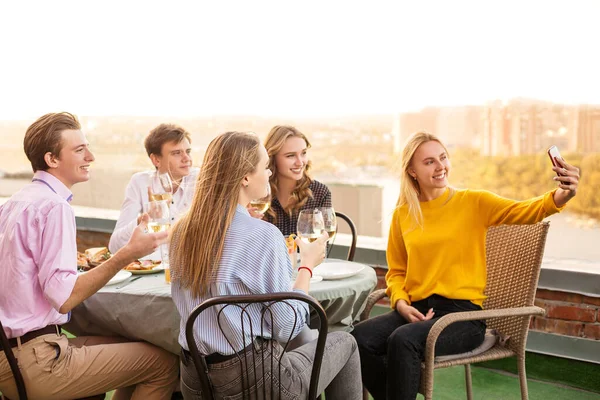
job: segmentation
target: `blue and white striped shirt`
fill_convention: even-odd
[[[208,298],[225,295],[244,295],[283,292],[292,290],[292,268],[284,238],[278,228],[267,222],[251,217],[244,207],[237,205],[236,213],[226,235],[223,252],[216,278],[209,286],[207,294],[201,298],[194,297],[190,290],[181,287],[178,277],[173,275],[171,287],[172,297],[181,317],[179,343],[185,349],[189,350],[185,336],[185,327],[188,317],[194,308]],[[285,304],[275,306],[271,308],[275,325],[271,327],[271,318],[265,315],[263,326],[263,337],[283,341],[296,336],[308,321],[309,313],[308,307],[304,302],[288,301],[295,311]],[[195,323],[195,334],[196,342],[201,353],[206,355],[214,353],[229,355],[235,352],[226,340],[217,324],[217,308],[213,307],[200,314]],[[243,344],[241,338],[241,321],[239,308],[230,306],[225,309],[220,318],[222,328],[226,333],[229,328],[238,334],[228,336],[236,339],[233,345],[237,352],[252,342],[254,338],[261,335],[261,305],[255,304],[247,308],[252,324],[252,337],[246,317],[244,326],[245,336]],[[174,270],[190,266],[172,266]]]

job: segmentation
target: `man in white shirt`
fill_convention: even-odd
[[[160,124],[149,133],[144,143],[149,158],[159,173],[169,173],[173,182],[173,194],[170,207],[171,223],[175,222],[182,213],[187,210],[192,201],[195,184],[199,169],[192,167],[191,148],[191,135],[183,128],[173,124]],[[139,218],[143,211],[143,206],[149,202],[149,183],[150,175],[155,171],[144,171],[133,175],[127,187],[119,218],[109,242],[109,250],[113,253],[125,245],[128,241],[139,222]],[[147,258],[161,260],[160,252],[158,251]]]

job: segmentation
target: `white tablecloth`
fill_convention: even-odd
[[[118,285],[106,286],[74,309],[69,323],[64,328],[75,335],[100,335],[104,336],[119,335],[130,339],[147,341],[179,355],[178,337],[179,333],[180,317],[171,297],[170,285],[165,283],[164,272],[145,276],[120,289]],[[355,276],[339,280],[325,280],[311,285],[309,294],[320,302],[327,314],[330,329],[336,330],[340,329],[351,330],[353,322],[362,310],[367,297],[376,286],[377,278],[373,268],[367,266]],[[341,260],[325,260],[328,262]]]

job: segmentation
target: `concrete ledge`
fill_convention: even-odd
[[[600,341],[541,332],[530,330],[529,333],[526,347],[527,351],[577,360],[600,364]]]
[[[579,268],[572,268],[570,264],[556,263],[551,264],[543,263],[538,286],[538,287],[544,289],[575,293],[582,294],[587,296],[600,297],[600,266],[596,265],[595,268],[590,267],[585,269]]]
[[[117,221],[114,220],[99,218],[82,217],[76,216],[76,225],[78,230],[84,230],[94,232],[112,233],[114,230]]]

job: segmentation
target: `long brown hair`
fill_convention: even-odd
[[[308,149],[311,145],[306,136],[295,127],[287,125],[277,125],[271,129],[265,140],[265,145],[269,158],[269,168],[272,173],[270,180],[271,194],[273,199],[277,197],[278,189],[278,181],[277,168],[275,158],[284,145],[286,140],[291,137],[300,137],[305,141]],[[285,211],[291,215],[295,211],[300,210],[312,196],[312,192],[309,187],[313,180],[310,176],[311,163],[309,160],[304,168],[304,173],[302,178],[297,182]],[[267,211],[268,216],[271,217],[273,223],[277,223],[277,217],[275,212],[270,207]]]
[[[193,202],[188,212],[175,225],[172,231],[172,240],[170,249],[173,279],[179,279],[182,287],[190,289],[193,295],[200,297],[205,293],[211,280],[216,276],[223,250],[226,233],[235,215],[243,178],[255,171],[260,160],[260,140],[254,133],[227,132],[213,139],[207,149],[196,185]]]
[[[400,191],[399,197],[397,203],[397,207],[408,205],[408,216],[413,223],[413,228],[419,227],[423,227],[423,216],[419,201],[420,189],[418,182],[410,175],[409,170],[411,166],[415,152],[424,143],[431,141],[436,141],[443,147],[449,157],[447,149],[438,137],[425,131],[419,131],[409,137],[403,149],[401,160]]]

